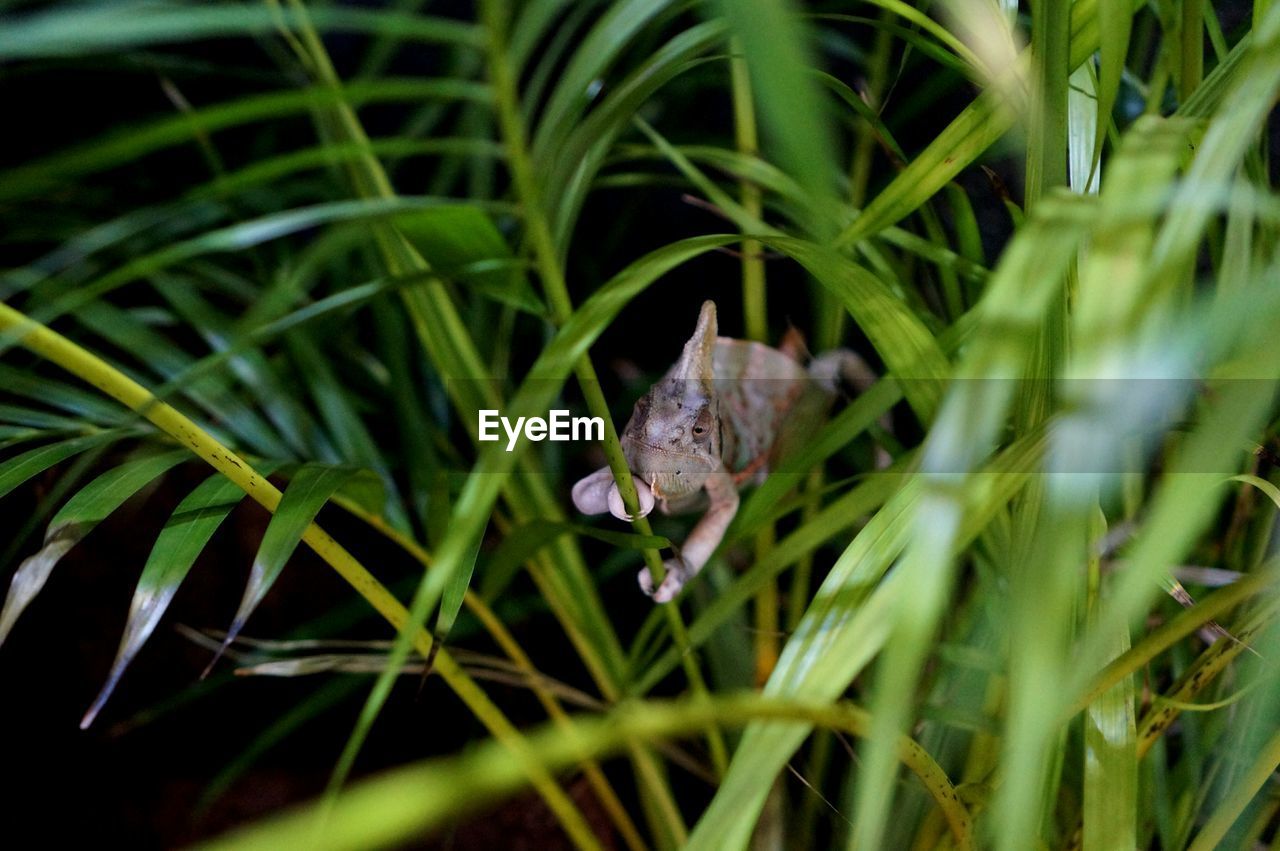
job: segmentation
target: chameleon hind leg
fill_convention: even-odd
[[[834,394],[846,388],[857,394],[864,392],[878,380],[878,376],[858,354],[848,349],[837,349],[825,353],[813,359],[808,368],[810,376]],[[887,469],[893,461],[887,450],[876,444],[876,468],[880,470]],[[891,417],[887,413],[879,419],[880,426],[888,433],[893,434]]]
[[[808,366],[808,372],[812,378],[822,384],[831,392],[838,392],[844,389],[850,389],[858,393],[865,392],[878,380],[878,376],[858,354],[848,349],[835,349],[815,357]]]

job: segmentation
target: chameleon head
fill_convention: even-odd
[[[654,498],[660,500],[676,499],[696,492],[702,488],[710,474],[720,466],[720,424],[713,381],[713,356],[717,335],[716,309],[713,302],[705,301],[694,334],[685,345],[680,358],[664,378],[639,400],[621,438],[622,447],[632,473],[648,485]]]

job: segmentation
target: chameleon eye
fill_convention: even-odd
[[[701,426],[695,426],[692,430],[694,435],[701,435],[705,433],[706,429]]]

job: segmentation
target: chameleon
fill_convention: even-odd
[[[656,589],[648,566],[637,576],[642,591],[658,603],[669,602],[701,570],[720,543],[739,506],[739,489],[758,483],[825,418],[842,384],[864,391],[876,377],[856,353],[842,348],[828,352],[803,365],[803,343],[794,331],[776,348],[755,341],[718,337],[716,305],[709,300],[703,303],[695,330],[673,367],[638,400],[619,440],[639,498],[639,516],[647,516],[656,507],[670,515],[706,509],[674,557],[663,560],[665,576]],[[607,513],[631,522],[610,469],[606,466],[576,482],[571,495],[577,510],[590,515]]]

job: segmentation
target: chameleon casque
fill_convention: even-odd
[[[842,382],[862,391],[876,377],[854,352],[837,349],[817,357],[806,367],[801,363],[803,344],[795,333],[776,348],[752,341],[718,337],[715,303],[707,300],[702,306],[696,328],[673,367],[637,402],[620,440],[640,501],[640,516],[648,515],[656,506],[669,515],[707,509],[675,556],[664,561],[665,578],[656,590],[647,566],[638,575],[642,590],[660,604],[669,601],[700,571],[721,541],[739,506],[738,489],[760,481],[824,419]],[[610,513],[622,520],[630,520],[609,467],[605,467],[578,481],[571,491],[575,506],[584,514]]]

